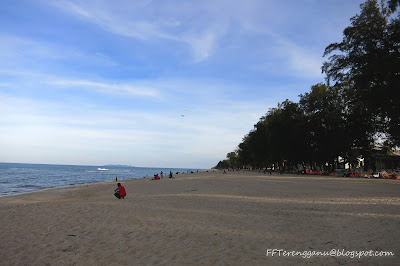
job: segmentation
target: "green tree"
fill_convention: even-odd
[[[227,154],[227,158],[229,162],[230,168],[237,168],[238,166],[238,159],[236,153],[237,152],[231,152]]]
[[[230,164],[228,160],[221,160],[223,161],[219,161],[219,162],[215,168],[220,169],[226,169],[230,168]]]
[[[303,113],[298,104],[287,100],[279,104],[278,103],[278,108],[271,109],[267,117],[269,124],[269,131],[268,138],[272,161],[285,166],[295,167],[304,160],[305,155],[306,157],[307,144],[305,141],[305,135],[307,130]]]
[[[243,165],[250,164],[256,167],[268,167],[273,164],[280,167],[290,165],[295,166],[302,161],[304,154],[304,132],[306,129],[304,123],[304,118],[297,104],[287,100],[279,104],[277,108],[271,108],[267,114],[263,116],[250,132],[243,138],[243,142],[239,144],[237,151],[238,159]]]
[[[400,0],[389,0],[388,2],[388,6],[392,12],[396,11],[397,8],[400,4]]]
[[[363,109],[362,116],[366,121],[373,120],[377,123],[368,130],[377,132],[384,131],[395,141],[400,143],[400,112],[397,106],[400,101],[400,67],[399,16],[390,20],[390,13],[383,3],[379,8],[376,0],[367,0],[361,7],[361,13],[351,18],[351,25],[344,30],[342,42],[330,44],[325,50],[324,56],[330,55],[327,62],[323,63],[322,71],[327,75],[328,85],[330,80],[342,83],[346,82],[351,84],[353,107],[358,105]],[[393,4],[394,0],[388,3]]]
[[[322,69],[326,76],[327,84],[317,84],[311,87],[311,91],[300,96],[300,103],[294,103],[287,100],[270,109],[244,138],[235,151],[227,155],[228,159],[219,163],[232,167],[246,165],[264,167],[274,164],[280,167],[289,165],[293,166],[307,162],[312,166],[316,164],[322,167],[328,166],[333,171],[339,156],[354,165],[361,154],[365,159],[364,168],[371,166],[372,147],[378,135],[387,137],[386,143],[392,146],[400,145],[400,81],[400,15],[397,10],[400,0],[381,1],[379,7],[376,0],[367,0],[361,7],[361,13],[351,18],[351,25],[344,30],[341,43],[333,43],[326,47],[324,56],[328,56],[328,61],[323,64]],[[332,80],[336,85],[330,86]]]
[[[350,147],[351,139],[347,118],[347,102],[344,93],[346,86],[342,84],[337,84],[333,87],[329,87],[325,84],[319,83],[311,87],[311,91],[300,96],[300,106],[304,112],[307,121],[306,123],[308,128],[306,136],[306,142],[308,147],[307,152],[310,153],[309,158],[314,162],[323,167],[328,163],[330,170],[334,170],[338,156],[343,157],[346,150]]]

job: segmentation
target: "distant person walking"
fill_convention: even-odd
[[[120,198],[124,199],[125,196],[126,198],[126,192],[124,187],[119,183],[118,182],[117,189],[115,190],[115,194],[114,194],[118,199],[122,199]]]

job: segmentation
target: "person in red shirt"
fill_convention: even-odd
[[[120,198],[124,199],[125,196],[126,198],[126,192],[124,187],[119,183],[118,182],[118,187],[115,191],[115,194],[114,194],[118,199],[122,199]]]

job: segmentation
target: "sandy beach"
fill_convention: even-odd
[[[0,198],[0,265],[191,265],[195,264],[214,265],[275,265],[279,264],[358,265],[394,265],[400,261],[400,180],[365,179],[312,176],[266,175],[257,173],[239,172],[204,172],[176,175],[175,179],[165,178],[157,182],[146,179],[123,181],[128,195],[124,200],[115,198],[112,191],[116,188],[116,182],[102,183],[83,186],[49,190],[27,194]],[[298,255],[333,251],[345,252],[346,256],[312,256],[308,258]],[[357,256],[355,252],[366,251],[378,256]],[[297,252],[297,256],[283,256],[283,252]],[[395,256],[381,256],[384,252],[392,252]]]

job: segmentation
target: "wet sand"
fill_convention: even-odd
[[[123,201],[113,197],[116,182],[50,190],[21,195],[0,198],[0,261],[2,265],[164,265],[191,265],[195,264],[218,265],[314,264],[323,265],[393,265],[400,262],[400,180],[341,178],[313,176],[266,175],[257,173],[241,172],[206,172],[178,175],[174,179],[165,178],[157,182],[146,179],[123,181],[128,195]],[[283,251],[308,252],[329,252],[333,249],[346,252],[348,256],[314,256],[310,258],[300,256],[283,256]],[[352,251],[393,252],[394,256],[367,256],[352,258]],[[276,253],[272,256],[273,248]]]

